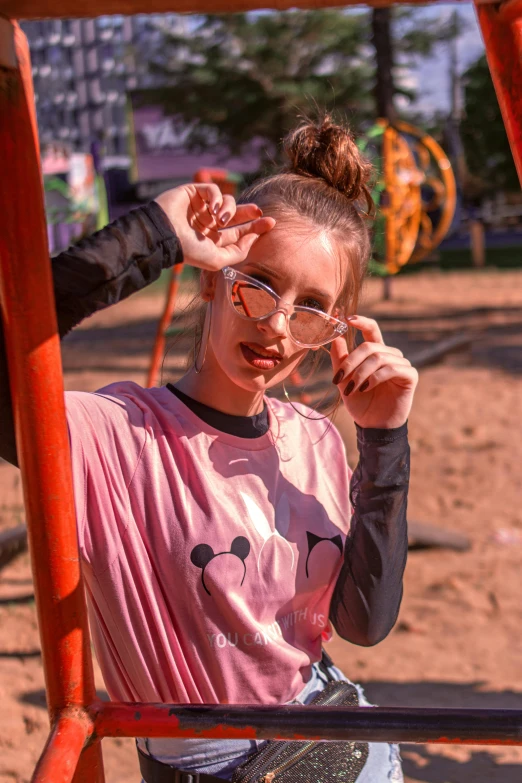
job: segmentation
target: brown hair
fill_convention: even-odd
[[[306,120],[284,138],[283,146],[288,162],[280,172],[257,181],[241,194],[240,203],[254,202],[268,214],[274,213],[286,216],[298,215],[309,220],[318,227],[332,234],[345,265],[344,283],[337,305],[344,315],[357,312],[359,298],[371,248],[369,218],[373,215],[374,205],[369,186],[373,173],[372,164],[361,154],[349,129],[333,122],[328,114],[317,121]]]

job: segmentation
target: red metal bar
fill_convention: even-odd
[[[485,44],[487,58],[510,145],[521,184],[522,184],[522,3],[518,0],[510,0],[500,5],[481,5],[474,1]]]
[[[193,181],[197,183],[214,183],[218,185],[223,194],[229,194],[235,196],[237,189],[237,184],[233,179],[229,179],[229,173],[226,169],[214,168],[201,168],[196,171],[194,175]]]
[[[93,17],[98,15],[150,13],[219,13],[242,12],[270,7],[282,10],[297,6],[301,8],[317,8],[342,5],[350,6],[362,4],[360,0],[301,0],[297,3],[293,0],[219,0],[152,0],[136,2],[136,0],[0,0],[0,13],[26,19],[43,18],[82,17]],[[380,6],[398,5],[402,0],[372,0],[371,5]],[[409,5],[425,4],[426,0],[408,0]]]
[[[504,0],[498,7],[499,17],[505,22],[510,22],[522,18],[522,0]]]
[[[125,703],[104,703],[94,718],[96,734],[102,736],[133,737],[137,736],[230,739],[236,738],[301,740],[306,739],[353,740],[379,742],[400,742],[483,745],[489,744],[522,745],[522,710],[468,710],[425,708],[354,708],[295,706],[193,705]]]
[[[95,692],[87,620],[78,551],[68,440],[65,418],[61,363],[48,250],[32,90],[29,51],[25,37],[16,25],[0,18],[0,154],[2,162],[0,182],[0,213],[2,217],[2,231],[0,235],[0,298],[5,334],[19,461],[21,469],[50,718],[53,724],[64,707],[93,703]],[[96,771],[81,762],[74,783],[103,781],[101,758],[98,745]]]
[[[46,745],[32,777],[32,783],[72,783],[82,750],[87,739],[92,730],[92,722],[86,713],[78,711],[77,714],[62,714],[55,723],[51,731]]]
[[[163,313],[158,325],[147,381],[147,387],[152,387],[156,382],[158,377],[161,361],[165,348],[165,333],[172,320],[183,266],[184,265],[180,264],[172,267],[170,281],[166,297],[164,309]]]

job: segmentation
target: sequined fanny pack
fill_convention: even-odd
[[[343,741],[308,741],[271,741],[235,770],[230,783],[335,783],[354,783],[365,765],[369,752],[368,743]],[[359,706],[357,691],[352,684],[342,681],[330,681],[322,691],[308,704],[316,706]]]

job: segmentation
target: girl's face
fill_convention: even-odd
[[[227,285],[223,273],[204,273],[202,280],[202,296],[212,300],[211,324],[204,373],[208,382],[212,371],[216,385],[216,395],[225,394],[241,397],[256,396],[286,379],[298,365],[309,349],[298,346],[287,333],[287,319],[281,310],[260,321],[248,321],[235,314],[227,299]],[[234,268],[266,284],[288,305],[302,305],[319,309],[331,314],[342,287],[340,258],[333,243],[324,232],[303,219],[279,219],[275,227],[256,241],[246,260]]]

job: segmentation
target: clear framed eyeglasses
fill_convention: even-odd
[[[257,321],[262,320],[278,312],[284,313],[287,323],[287,333],[298,346],[310,348],[322,346],[332,341],[337,337],[346,333],[348,328],[344,322],[320,310],[305,306],[287,304],[269,287],[254,278],[231,267],[226,267],[222,269],[227,285],[227,298],[234,312],[243,319]]]

